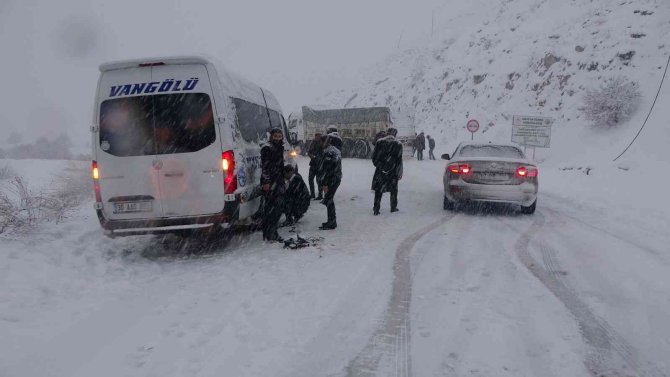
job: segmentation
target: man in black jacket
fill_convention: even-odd
[[[295,168],[291,165],[286,165],[284,168],[284,177],[286,181],[286,191],[284,197],[284,213],[286,217],[286,220],[283,225],[286,226],[291,225],[299,221],[303,216],[307,210],[310,204],[310,193],[300,174],[295,172]]]
[[[339,134],[339,133],[336,127],[332,126],[331,126],[327,128],[327,136],[332,135],[334,135],[334,137],[330,139],[329,143],[340,151],[341,154],[343,146],[343,141]]]
[[[263,239],[267,241],[283,241],[277,231],[283,208],[282,201],[285,190],[284,173],[284,153],[283,134],[280,128],[273,128],[270,133],[270,140],[261,147],[261,165],[262,169],[261,180],[261,186],[264,195],[263,228]]]
[[[389,128],[387,132],[388,136],[377,141],[372,158],[372,162],[376,169],[373,177],[372,188],[375,192],[373,211],[374,215],[379,215],[381,198],[384,192],[390,192],[391,212],[398,212],[397,206],[398,182],[402,177],[403,171],[403,164],[402,157],[403,149],[402,144],[394,138],[397,134],[397,130],[393,128]]]
[[[417,152],[417,160],[423,160],[423,152],[425,149],[425,137],[423,132],[422,132],[416,137],[415,142],[415,144]]]
[[[317,200],[322,200],[323,198],[322,190],[321,185],[317,179],[317,185],[318,197],[315,193],[314,181],[317,176],[318,170],[321,164],[322,150],[322,136],[320,133],[316,133],[313,141],[311,142],[308,154],[310,158],[309,171],[309,187],[311,198]]]
[[[335,146],[338,145],[341,147],[342,141],[337,132],[327,134],[323,144],[323,154],[321,167],[319,170],[321,182],[324,194],[324,198],[322,202],[327,208],[327,222],[323,223],[320,229],[325,230],[335,229],[337,227],[336,216],[336,211],[334,203],[334,196],[341,182],[342,176],[341,151]]]
[[[434,157],[435,142],[434,138],[431,138],[430,135],[427,135],[428,144],[429,148],[429,159],[432,160],[436,160],[435,155]]]

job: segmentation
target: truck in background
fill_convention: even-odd
[[[296,134],[302,154],[305,155],[316,133],[325,134],[328,127],[336,127],[343,140],[342,156],[353,158],[371,158],[375,137],[381,132],[393,126],[390,108],[384,107],[329,109],[317,110],[304,105],[301,112],[294,112],[289,115],[288,124],[289,132]]]

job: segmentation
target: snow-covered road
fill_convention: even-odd
[[[670,251],[670,218],[657,214],[650,218],[602,207],[592,208],[580,198],[566,199],[559,186],[542,186],[536,215],[523,216],[503,207],[446,212],[441,209],[441,161],[407,161],[400,196],[400,213],[390,214],[385,196],[381,216],[372,217],[370,185],[372,170],[369,161],[345,160],[345,179],[337,196],[338,229],[329,233],[315,230],[325,218],[325,207],[314,205],[300,227],[301,235],[325,237],[318,247],[290,251],[262,243],[259,234],[241,235],[224,245],[187,244],[145,236],[111,240],[104,238],[89,205],[66,223],[49,225],[39,236],[2,242],[0,259],[0,376],[523,376],[670,376]],[[552,171],[547,182],[559,182],[563,172]]]

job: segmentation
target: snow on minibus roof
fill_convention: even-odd
[[[163,63],[172,65],[193,64],[206,64],[210,62],[206,58],[197,56],[176,56],[174,57],[160,57],[150,58],[132,59],[115,61],[104,63],[99,66],[99,70],[102,72],[135,67],[142,65],[149,65]]]
[[[166,65],[207,64],[211,64],[215,67],[217,75],[224,85],[224,89],[233,97],[238,98],[261,105],[266,101],[269,108],[279,111],[281,114],[281,107],[275,96],[268,90],[229,70],[215,58],[200,56],[173,56],[123,60],[104,63],[99,66],[100,72],[104,72],[109,71],[142,66]]]

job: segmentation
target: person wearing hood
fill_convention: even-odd
[[[284,213],[287,219],[282,226],[287,226],[292,225],[299,221],[305,214],[310,204],[310,192],[301,175],[295,171],[295,168],[291,165],[286,165],[284,168],[284,176],[286,183],[286,191],[284,197]]]
[[[336,211],[334,201],[335,194],[341,182],[342,176],[341,151],[335,145],[342,145],[342,141],[336,131],[328,134],[324,139],[323,144],[323,152],[321,166],[319,170],[320,176],[320,180],[324,194],[324,198],[322,202],[327,208],[327,222],[323,223],[320,229],[325,230],[335,229],[337,227],[336,216]]]
[[[282,201],[285,190],[284,171],[284,143],[282,130],[278,128],[273,128],[270,132],[270,140],[263,145],[261,149],[261,187],[264,195],[263,218],[263,239],[267,241],[283,241],[278,232],[279,221],[283,211],[283,206]]]
[[[429,148],[429,159],[432,160],[436,160],[435,155],[434,157],[435,142],[434,138],[431,138],[430,135],[427,135],[428,144]]]
[[[398,188],[398,183],[403,174],[403,163],[402,159],[403,149],[402,144],[395,137],[398,131],[392,127],[387,130],[387,136],[377,141],[372,158],[373,165],[375,166],[375,171],[372,182],[372,188],[375,192],[374,200],[373,213],[375,216],[380,214],[380,203],[384,192],[390,192],[390,202],[391,212],[397,212],[398,198],[397,200]]]
[[[327,128],[327,135],[334,135],[334,137],[331,141],[331,144],[341,152],[342,152],[343,142],[342,138],[341,138],[337,129],[337,128],[331,126]]]
[[[309,187],[311,198],[315,200],[323,200],[323,195],[319,181],[316,178],[321,164],[322,148],[322,137],[321,133],[315,133],[315,137],[311,143],[309,149],[308,154],[310,158],[309,169]],[[316,180],[316,191],[314,183],[314,182]],[[318,191],[318,197],[315,192]]]
[[[425,137],[423,132],[422,132],[416,137],[415,141],[415,145],[417,153],[417,160],[423,160],[423,152],[425,149]]]

